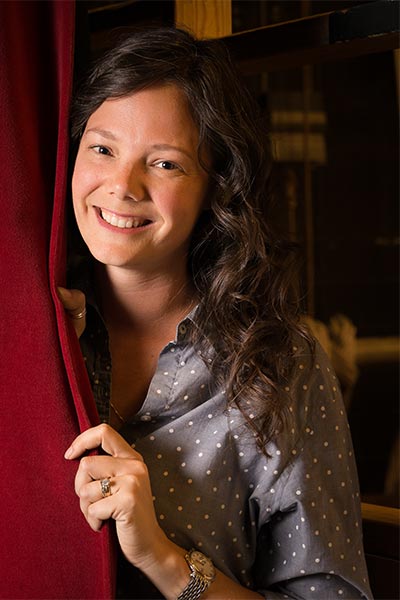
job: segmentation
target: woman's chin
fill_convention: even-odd
[[[134,267],[135,263],[135,259],[132,255],[127,256],[126,253],[120,252],[113,250],[108,250],[104,248],[99,248],[89,247],[90,252],[96,261],[106,266],[125,268]]]

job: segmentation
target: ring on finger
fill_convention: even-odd
[[[106,477],[108,478],[105,478],[100,481],[101,489],[101,493],[103,498],[110,496],[111,496],[112,492],[111,491],[111,484],[110,477]]]
[[[74,314],[73,313],[69,313],[69,316],[73,319],[80,319],[84,318],[87,312],[86,307],[83,310],[78,313]]]

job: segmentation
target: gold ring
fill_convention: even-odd
[[[110,496],[111,494],[111,487],[110,478],[108,477],[100,481],[102,497],[104,498]]]
[[[73,319],[80,319],[84,318],[87,312],[86,307],[82,310],[82,311],[76,314],[73,314],[69,313],[69,316]]]

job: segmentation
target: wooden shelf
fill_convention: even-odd
[[[223,38],[240,70],[247,74],[296,68],[304,65],[353,57],[371,53],[393,50],[400,47],[399,24],[399,3],[388,0],[382,0],[361,5],[345,11],[335,11],[234,34]]]

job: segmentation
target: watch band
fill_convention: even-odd
[[[190,579],[189,583],[186,587],[180,594],[176,600],[198,600],[203,592],[208,588],[208,583],[199,575],[192,571],[190,575]]]
[[[210,558],[206,556],[198,550],[192,549],[185,555],[185,559],[190,569],[190,579],[188,584],[176,599],[179,600],[198,600],[204,591],[205,592],[214,580],[216,575],[215,569]]]

